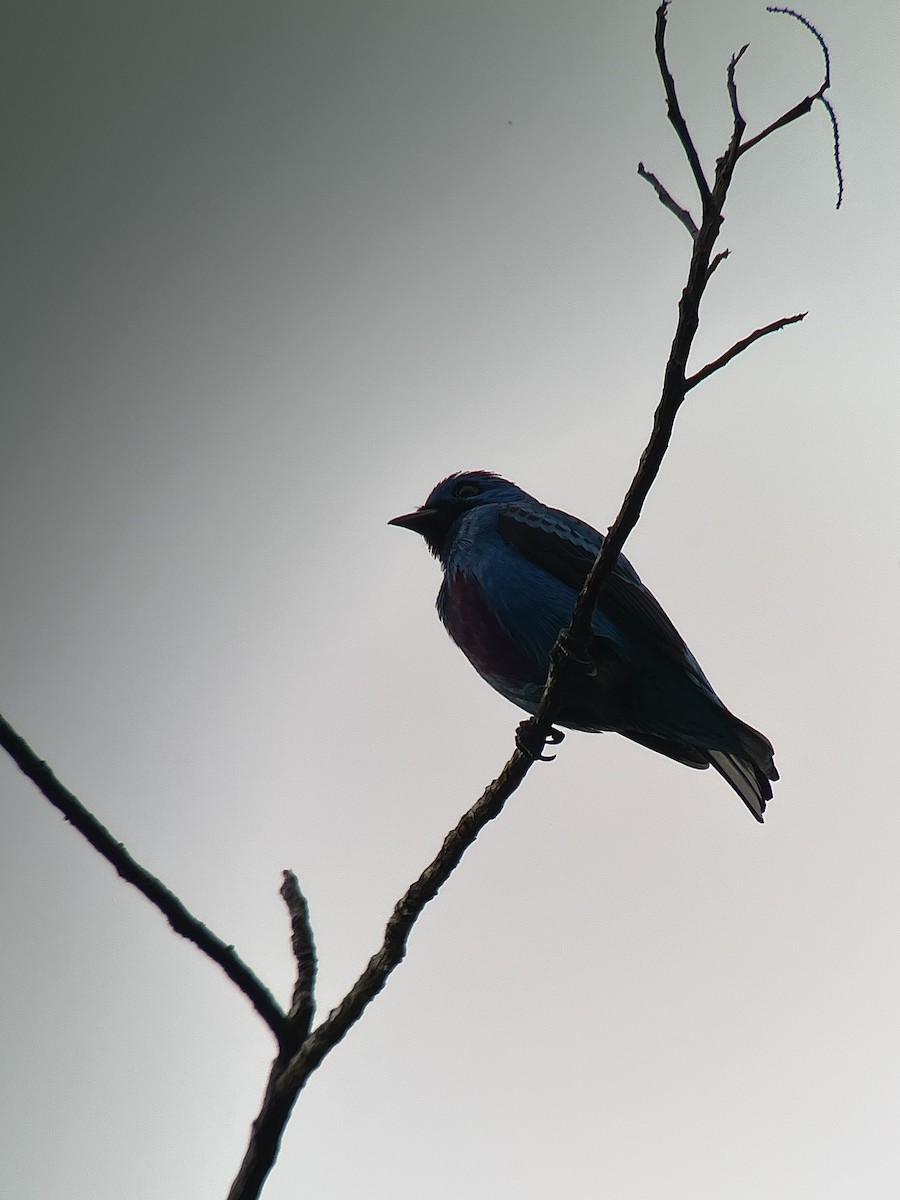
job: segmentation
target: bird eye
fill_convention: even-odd
[[[468,499],[480,494],[481,488],[477,485],[471,482],[462,482],[455,487],[454,492],[455,497],[459,499]]]

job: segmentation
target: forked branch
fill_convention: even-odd
[[[733,73],[743,51],[733,57],[727,74],[734,129],[728,146],[717,164],[713,189],[709,188],[681,110],[665,55],[666,0],[657,11],[656,48],[671,120],[691,167],[703,202],[703,218],[699,228],[652,174],[640,168],[663,202],[692,234],[693,246],[687,283],[680,302],[677,324],[652,433],[629,491],[577,600],[569,628],[561,633],[554,649],[545,689],[537,713],[528,723],[529,737],[517,739],[517,747],[502,771],[445,840],[440,852],[398,903],[388,923],[382,945],[345,998],[313,1032],[278,1077],[272,1075],[241,1171],[228,1200],[252,1200],[258,1193],[243,1186],[251,1180],[261,1181],[274,1158],[290,1106],[310,1075],[359,1018],[404,957],[408,936],[427,903],[433,898],[487,823],[496,817],[536,760],[523,745],[542,746],[549,740],[567,678],[583,656],[591,619],[603,582],[611,572],[626,538],[636,523],[667,448],[677,413],[689,390],[764,335],[802,319],[798,316],[783,318],[753,332],[691,378],[686,377],[686,364],[699,321],[699,306],[709,279],[728,253],[726,249],[712,256],[721,223],[722,211],[737,162],[743,127]]]
[[[677,203],[655,174],[647,170],[642,162],[639,161],[637,171],[639,176],[649,183],[654,189],[662,204],[678,218],[689,232],[692,238],[696,238],[698,231],[697,227],[690,212]]]
[[[280,1043],[285,1031],[285,1014],[271,993],[236,953],[233,946],[226,944],[197,919],[167,887],[131,856],[122,843],[117,841],[95,816],[57,779],[47,764],[40,759],[17,732],[0,715],[0,744],[45,797],[115,869],[119,875],[144,895],[165,917],[176,933],[190,941],[225,972],[228,977],[248,999]]]
[[[668,64],[665,42],[668,9],[670,0],[663,0],[657,12],[655,36],[655,46],[657,61],[666,96],[668,117],[677,135],[689,163],[704,208],[710,199],[710,190],[695,146],[680,106],[673,76]]]
[[[727,365],[730,361],[760,338],[803,320],[809,314],[801,313],[789,317],[781,318],[757,329],[734,344],[729,350],[685,380],[685,391],[689,391],[717,371]]]
[[[285,871],[282,892],[291,920],[291,941],[298,973],[288,1014],[231,948],[213,935],[72,796],[6,723],[0,719],[0,742],[42,792],[110,863],[162,911],[174,928],[214,960],[240,988],[275,1035],[279,1046],[245,1155],[229,1194],[229,1200],[256,1200],[274,1163],[291,1110],[308,1078],[359,1019],[404,957],[409,935],[428,902],[434,898],[486,824],[498,816],[537,758],[532,749],[553,740],[553,724],[567,680],[584,659],[592,615],[602,588],[638,518],[670,442],[676,416],[688,392],[766,334],[800,321],[804,314],[781,318],[748,334],[719,357],[688,377],[687,364],[699,323],[699,307],[707,285],[729,251],[714,253],[725,203],[737,163],[746,151],[807,112],[830,84],[827,50],[817,30],[792,10],[772,9],[796,17],[818,37],[826,56],[826,79],[819,91],[799,103],[747,142],[734,73],[746,47],[732,58],[727,71],[727,90],[732,116],[732,134],[709,183],[679,103],[665,48],[668,0],[663,0],[656,14],[655,47],[670,120],[689,165],[701,200],[701,222],[679,205],[655,175],[640,165],[638,173],[652,185],[660,200],[692,234],[692,252],[652,431],[627,495],[577,599],[570,624],[558,637],[540,705],[506,765],[445,839],[440,851],[394,907],[381,946],[346,996],[315,1029],[311,1028],[315,1007],[316,954],[307,905],[294,874]]]

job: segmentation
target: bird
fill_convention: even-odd
[[[388,522],[420,534],[444,571],[436,607],[447,632],[482,678],[504,697],[531,715],[536,711],[546,682],[552,649],[561,630],[569,624],[576,598],[605,538],[585,522],[561,510],[548,507],[510,481],[488,470],[454,473],[436,485],[423,505]],[[587,667],[565,683],[557,725],[583,732],[614,732],[687,766],[718,771],[760,823],[778,777],[772,745],[765,736],[733,715],[719,698],[685,641],[625,556],[621,553],[592,614]]]

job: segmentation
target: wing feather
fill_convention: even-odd
[[[603,543],[603,536],[589,525],[558,510],[548,509],[537,510],[522,505],[506,504],[498,520],[498,529],[502,536],[526,558],[578,593]],[[608,617],[625,633],[650,643],[712,690],[696,660],[672,622],[626,558],[620,554],[616,567],[602,589],[597,611]]]

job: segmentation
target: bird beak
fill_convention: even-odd
[[[436,515],[436,510],[422,507],[414,511],[398,516],[390,520],[387,524],[409,529],[424,535],[426,529],[431,526]]]

